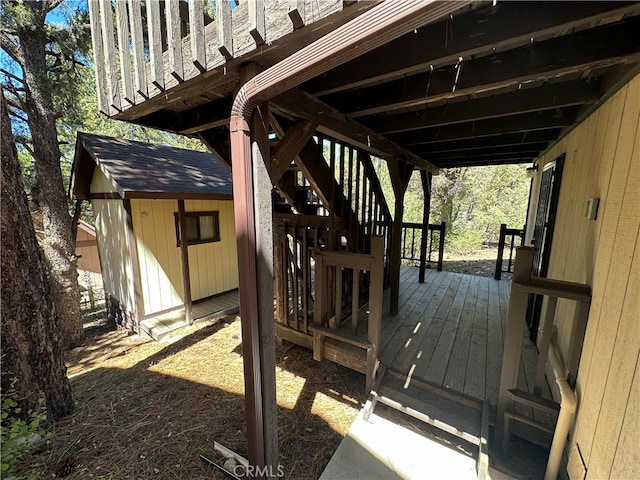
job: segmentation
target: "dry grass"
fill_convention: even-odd
[[[210,322],[183,329],[175,336],[161,342],[129,335],[123,331],[100,333],[69,353],[66,361],[76,403],[76,412],[54,426],[52,437],[24,461],[25,468],[34,467],[40,477],[139,479],[184,479],[225,478],[221,473],[201,461],[200,454],[220,463],[225,459],[212,448],[215,440],[246,457],[246,428],[244,410],[240,323],[236,316],[217,323]],[[318,478],[364,401],[364,376],[328,363],[314,362],[310,351],[294,346],[287,353],[278,353],[277,390],[280,460],[289,479]]]

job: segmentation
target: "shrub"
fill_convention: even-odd
[[[46,420],[46,414],[43,407],[44,403],[44,396],[39,399],[39,407],[37,411],[29,410],[25,415],[20,406],[18,392],[14,389],[17,379],[13,378],[7,389],[0,392],[1,404],[0,422],[1,462],[1,478],[21,478],[16,473],[16,462],[23,453],[30,449],[32,445],[45,437],[46,433],[43,427]],[[29,479],[35,479],[36,475],[30,475]]]

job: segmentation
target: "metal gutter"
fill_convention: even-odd
[[[262,385],[263,374],[260,358],[260,343],[257,294],[256,241],[251,144],[250,119],[257,105],[333,68],[374,49],[413,30],[469,7],[471,1],[398,1],[391,0],[383,2],[253,78],[241,87],[233,102],[230,121],[233,183],[234,187],[236,233],[238,248],[240,305],[244,362],[246,411],[249,461],[253,467],[264,468],[267,463],[265,448],[266,443],[274,440],[265,437],[263,412]]]

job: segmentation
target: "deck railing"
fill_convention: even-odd
[[[421,223],[414,223],[404,222],[402,230],[401,259],[416,264],[422,265],[428,263],[435,263],[437,266],[437,271],[442,271],[445,239],[446,221],[439,224],[428,224],[425,236],[425,225]],[[434,253],[437,248],[437,259],[435,259]],[[436,240],[434,243],[434,232],[436,235]]]
[[[323,344],[327,338],[364,350],[366,357],[366,385],[367,392],[372,388],[375,380],[375,368],[380,346],[382,315],[383,267],[384,238],[375,235],[371,240],[371,255],[323,250],[315,250],[312,254],[315,260],[315,299],[312,331],[314,335],[313,343],[314,359],[323,360]],[[359,323],[361,316],[361,302],[364,280],[368,276],[368,283],[368,312],[366,319],[366,330],[364,336],[359,330]],[[334,359],[351,369],[360,370],[356,364],[347,364],[349,356],[342,359]]]
[[[523,243],[524,237],[524,229],[517,229],[507,228],[507,225],[503,223],[500,228],[500,234],[499,238],[498,249],[494,279],[499,280],[501,279],[502,273],[513,273],[513,261],[515,248],[516,238],[520,237],[520,247]],[[504,250],[507,245],[509,246],[508,261],[506,270],[503,265],[504,255]],[[507,237],[509,237],[509,241],[507,241]]]
[[[240,57],[297,29],[342,9],[342,1],[325,1],[313,4],[313,9],[303,0],[268,2],[261,0],[234,2],[227,0],[214,0],[215,20],[205,13],[203,0],[147,0],[89,0],[89,8],[99,108],[106,115],[114,115],[158,95],[179,84],[223,65],[229,60]]]
[[[534,251],[532,247],[519,247],[516,251],[512,285],[504,343],[504,347],[496,422],[496,437],[503,442],[503,450],[508,446],[510,424],[512,420],[523,422],[535,428],[544,429],[529,419],[520,417],[513,409],[514,403],[520,403],[542,411],[552,411],[550,403],[540,396],[545,379],[546,365],[549,358],[555,370],[563,369],[554,373],[562,398],[557,425],[554,434],[545,479],[556,478],[575,407],[575,398],[572,389],[574,385],[583,344],[591,298],[591,289],[589,285],[532,276]],[[533,392],[522,392],[517,390],[520,360],[528,297],[532,293],[545,296],[545,305],[542,322],[542,329],[538,344],[539,353]],[[565,358],[559,358],[557,350],[551,348],[557,302],[558,298],[576,301],[577,306],[573,320],[568,350]]]

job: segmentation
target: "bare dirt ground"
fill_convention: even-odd
[[[456,272],[479,276],[494,278],[494,275],[498,250],[496,245],[484,245],[479,249],[471,253],[462,253],[450,252],[445,250],[443,266],[443,270],[451,272]],[[503,255],[507,256],[503,260],[503,268],[506,269],[508,262],[508,248]],[[511,273],[502,273],[502,279],[507,279],[511,278]]]
[[[21,461],[24,471],[36,472],[36,478],[103,479],[195,479],[226,478],[222,473],[200,459],[200,454],[222,465],[224,458],[213,448],[214,440],[246,457],[246,438],[240,322],[237,317],[228,317],[216,322],[197,323],[160,342],[118,330],[104,320],[104,312],[95,312],[85,318],[86,340],[83,345],[69,352],[65,358],[76,404],[75,414],[54,425],[52,436]],[[297,346],[277,353],[278,438],[281,464],[288,479],[313,479],[318,478],[366,399],[363,376],[329,362],[315,363],[310,351]],[[445,254],[444,270],[492,277],[495,269],[496,248],[486,248],[472,255]],[[403,417],[396,417],[396,421],[404,422]]]

